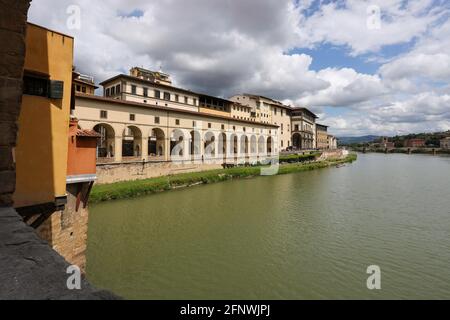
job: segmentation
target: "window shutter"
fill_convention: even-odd
[[[50,80],[49,85],[49,90],[48,97],[51,99],[63,99],[64,89],[64,81]]]

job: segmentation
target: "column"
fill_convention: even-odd
[[[115,162],[122,162],[122,136],[116,136],[114,139],[114,156]]]
[[[148,161],[148,145],[149,137],[142,137],[141,142],[142,161],[143,160]]]
[[[169,136],[165,138],[164,143],[164,159],[165,161],[169,161],[171,160],[170,153],[170,136]]]

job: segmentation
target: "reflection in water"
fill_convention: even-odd
[[[358,162],[339,169],[326,169],[289,175],[228,182],[159,194],[132,200],[110,202],[92,206],[89,224],[88,260],[87,275],[94,284],[128,298],[165,299],[281,299],[364,298],[450,298],[450,199],[448,195],[450,176],[450,158],[444,157],[369,154],[359,156]],[[380,265],[382,273],[382,291],[369,291],[366,286],[366,270],[369,265]]]

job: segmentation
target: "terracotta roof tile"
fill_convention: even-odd
[[[100,134],[93,130],[86,130],[78,129],[76,135],[76,136],[81,137],[93,137],[100,138],[101,136]]]

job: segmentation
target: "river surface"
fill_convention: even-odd
[[[341,168],[332,168],[286,175],[233,181],[178,190],[129,200],[108,202],[90,206],[87,260],[87,277],[96,285],[129,299],[345,299],[350,298],[373,299],[450,299],[450,156],[360,154],[358,161]],[[381,290],[368,290],[366,283],[368,276],[367,267],[371,265],[378,265],[381,269]]]

